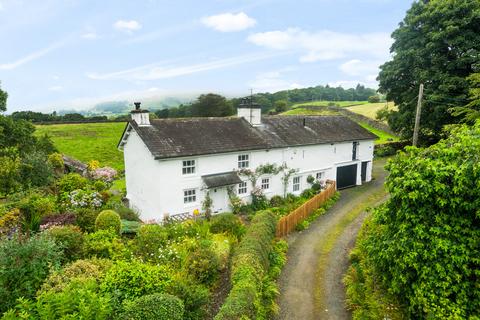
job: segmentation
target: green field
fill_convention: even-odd
[[[55,145],[61,153],[79,160],[83,162],[87,162],[91,160],[98,160],[101,166],[109,166],[119,170],[124,170],[123,153],[117,149],[117,145],[126,124],[124,123],[89,123],[87,124],[68,124],[40,125],[36,126],[36,135],[42,135],[46,134],[51,137]]]
[[[299,108],[292,109],[284,112],[283,111],[282,115],[338,115],[338,113],[334,111],[328,110],[313,110],[299,107]]]
[[[394,106],[393,102],[385,103],[387,102],[383,102],[381,103],[367,103],[362,105],[358,105],[347,107],[346,109],[353,112],[363,115],[367,117],[375,120],[376,118],[376,113],[387,105],[389,110],[394,110],[398,109]]]
[[[366,129],[373,133],[379,137],[376,141],[375,139],[375,144],[381,144],[386,143],[392,141],[399,141],[399,138],[384,131],[376,129],[368,124],[363,122],[359,122],[360,125]]]
[[[312,101],[310,102],[298,103],[291,106],[292,109],[297,108],[303,106],[327,106],[332,103],[333,103],[337,106],[344,107],[358,105],[368,104],[368,101]]]

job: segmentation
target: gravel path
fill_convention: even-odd
[[[342,281],[343,275],[348,267],[348,253],[353,246],[359,229],[366,215],[364,208],[365,204],[372,205],[380,201],[374,195],[381,195],[386,173],[383,168],[386,161],[375,161],[373,174],[376,179],[369,183],[361,186],[341,191],[341,197],[337,202],[325,215],[320,217],[305,231],[298,233],[294,233],[288,237],[289,248],[287,256],[288,260],[280,276],[279,282],[280,288],[280,295],[279,300],[280,312],[277,319],[294,320],[327,319],[351,319],[350,313],[344,308],[345,295]]]

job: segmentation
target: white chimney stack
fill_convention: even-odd
[[[245,118],[252,126],[260,126],[262,125],[261,118],[261,108],[258,104],[254,104],[252,100],[247,99],[243,99],[237,109],[237,116]]]
[[[139,102],[135,102],[134,105],[135,105],[135,109],[131,111],[131,119],[136,122],[139,126],[150,126],[149,115],[149,111],[147,110],[142,110],[140,107],[141,103]]]

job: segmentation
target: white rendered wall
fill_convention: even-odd
[[[308,175],[315,176],[317,172],[325,172],[325,179],[336,180],[336,167],[351,164],[358,164],[357,184],[361,184],[361,161],[371,161],[367,168],[367,181],[371,180],[371,162],[373,158],[373,141],[360,141],[358,148],[358,160],[352,161],[352,142],[288,148],[211,155],[163,160],[155,160],[134,130],[132,130],[124,149],[127,196],[132,206],[139,211],[143,220],[162,220],[166,214],[171,215],[186,212],[192,212],[196,209],[201,210],[201,204],[206,193],[201,176],[205,175],[238,170],[238,154],[249,154],[249,167],[253,169],[262,164],[273,163],[280,165],[286,163],[289,168],[298,169],[297,173],[291,176],[286,192],[298,194],[310,187],[306,180]],[[214,210],[229,211],[226,189],[225,187],[210,191],[210,195],[214,201]],[[274,195],[283,195],[284,189],[280,174],[270,177],[270,189],[264,192],[269,199]],[[182,175],[182,160],[196,160],[196,173],[191,175]],[[183,190],[196,188],[197,202],[188,204],[183,203]],[[247,193],[239,196],[245,201],[249,201],[249,196],[252,186],[246,177],[241,177],[247,184]],[[292,180],[296,175],[301,177],[299,192],[293,192]],[[259,178],[256,186],[260,186],[261,178]]]

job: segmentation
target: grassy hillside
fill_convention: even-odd
[[[312,110],[304,108],[299,107],[294,109],[293,109],[283,112],[282,115],[338,115],[338,113],[334,111],[326,110]]]
[[[377,111],[383,108],[388,104],[384,102],[380,103],[369,103],[347,107],[346,109],[359,114],[363,115],[372,119],[376,119],[376,115]],[[389,110],[396,110],[396,108],[393,103],[394,102],[389,102],[388,105]]]
[[[42,125],[36,126],[36,135],[48,134],[60,152],[84,162],[92,160],[98,160],[101,165],[110,166],[118,170],[124,170],[123,153],[117,149],[117,144],[125,127],[126,123],[86,123],[84,124],[68,124]]]
[[[327,106],[332,103],[333,103],[338,106],[343,107],[358,105],[368,104],[368,101],[326,101],[322,100],[324,101],[315,101],[300,103],[295,104],[290,108],[297,108],[303,106]]]

